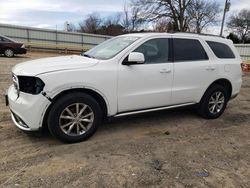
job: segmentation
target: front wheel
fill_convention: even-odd
[[[14,56],[14,52],[13,49],[8,48],[4,50],[4,55],[7,57],[13,57]]]
[[[228,100],[229,96],[227,95],[229,95],[227,91],[223,86],[219,85],[216,84],[216,85],[211,86],[206,92],[202,98],[198,108],[198,113],[203,117],[209,119],[213,119],[217,118],[222,115],[227,105]]]
[[[61,141],[71,143],[78,142],[86,140],[94,134],[101,123],[102,119],[102,112],[100,107],[96,100],[92,97],[86,94],[80,93],[74,93],[68,94],[58,99],[53,105],[49,113],[48,118],[48,127],[52,135],[53,135]]]

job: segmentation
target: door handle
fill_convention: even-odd
[[[162,73],[171,73],[171,70],[169,69],[163,69],[159,72]]]
[[[217,70],[216,69],[216,67],[210,66],[206,67],[206,70],[211,71]]]

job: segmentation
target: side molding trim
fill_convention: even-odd
[[[174,105],[162,107],[153,108],[149,109],[140,110],[136,111],[132,111],[128,112],[119,113],[113,117],[120,117],[130,115],[136,114],[149,112],[162,110],[174,108],[186,106],[193,105],[196,103],[183,103],[185,104]]]

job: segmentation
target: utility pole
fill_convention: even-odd
[[[230,4],[230,0],[226,0],[225,3],[224,11],[223,16],[221,27],[220,36],[222,36],[223,32],[224,25],[226,13],[227,12],[229,11],[231,3]]]

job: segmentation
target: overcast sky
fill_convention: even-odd
[[[63,29],[64,22],[67,21],[74,23],[77,25],[79,21],[83,20],[86,15],[94,12],[100,14],[100,16],[106,17],[114,15],[117,13],[122,12],[123,6],[126,0],[0,0],[0,23],[4,23],[11,24],[29,26],[42,28],[59,29]],[[229,14],[239,10],[243,8],[250,8],[250,0],[231,0],[231,8]],[[219,26],[218,26],[208,28],[208,32],[216,33],[219,32]],[[224,6],[225,0],[217,0],[221,5],[221,9]]]

